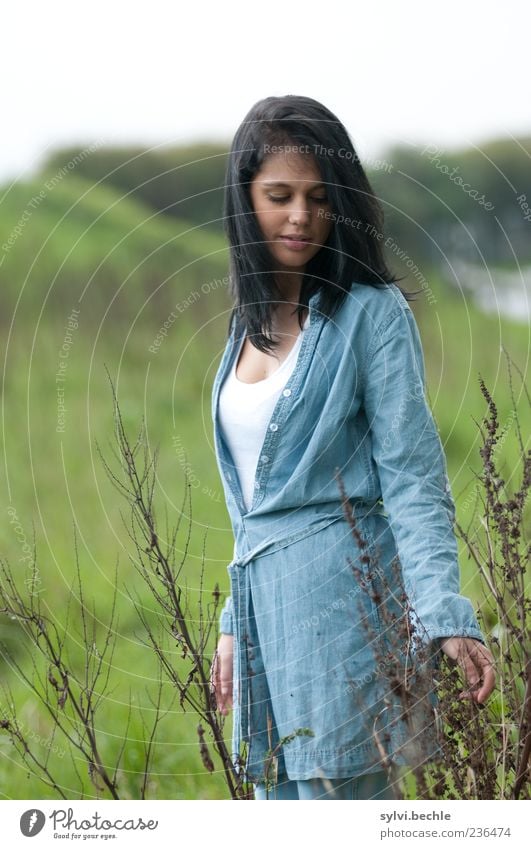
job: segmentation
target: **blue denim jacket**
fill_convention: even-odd
[[[391,718],[366,627],[368,622],[376,634],[382,628],[377,604],[359,589],[351,564],[364,568],[342,508],[336,473],[340,473],[360,530],[389,582],[392,578],[391,560],[398,555],[406,591],[427,640],[458,635],[484,640],[469,599],[460,595],[457,542],[453,528],[455,513],[440,436],[425,396],[424,359],[418,327],[408,303],[394,284],[383,290],[354,282],[338,312],[329,320],[319,310],[320,292],[309,300],[310,317],[294,369],[274,409],[258,460],[252,506],[245,510],[237,473],[218,420],[219,391],[243,343],[243,330],[236,331],[234,322],[213,384],[212,403],[215,451],[235,539],[235,556],[227,567],[231,590],[220,616],[220,632],[234,634],[233,726],[232,755],[239,769],[243,742],[248,777],[257,781],[264,777],[264,758],[281,741],[277,770],[292,779],[352,776],[380,768],[375,728],[392,731],[390,744],[399,761],[404,732]]]

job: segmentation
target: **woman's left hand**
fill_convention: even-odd
[[[489,650],[478,640],[458,636],[441,640],[440,647],[448,657],[457,662],[463,672],[470,689],[460,692],[460,698],[468,698],[480,704],[486,701],[495,685],[494,660]]]

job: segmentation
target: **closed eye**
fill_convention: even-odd
[[[285,203],[290,199],[289,196],[279,196],[267,195],[269,200],[275,203]],[[329,198],[325,197],[314,197],[309,199],[319,203],[327,203]]]

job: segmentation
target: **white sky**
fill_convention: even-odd
[[[448,0],[439,6],[418,0],[291,2],[277,0],[217,3],[205,0],[183,3],[154,0],[145,3],[60,0],[26,0],[16,6],[11,0],[11,8],[2,10],[2,40],[0,60],[2,71],[0,180],[23,178],[37,167],[44,153],[66,143],[82,146],[96,140],[110,144],[125,142],[153,145],[201,139],[229,140],[253,102],[267,95],[302,94],[321,100],[344,122],[362,159],[379,155],[388,143],[436,144],[444,148],[531,133],[529,42],[531,14],[527,0]]]

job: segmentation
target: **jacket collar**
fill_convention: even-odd
[[[236,322],[234,322],[215,378],[212,393],[212,414],[214,433],[215,449],[220,460],[223,472],[230,475],[230,485],[238,505],[239,510],[243,513],[244,509],[241,492],[234,470],[234,462],[229,450],[223,438],[219,420],[219,398],[221,387],[233,364],[235,358],[240,349],[240,344],[244,331],[243,327],[236,333]],[[317,344],[324,321],[324,317],[319,309],[321,290],[317,290],[308,301],[310,320],[303,338],[294,370],[290,376],[288,385],[298,392],[302,390],[306,374],[312,361],[315,348]],[[273,413],[272,420],[277,418],[279,408],[287,399],[280,397]],[[263,489],[255,498],[254,509],[263,498]],[[289,405],[285,413],[286,417],[289,413]],[[268,454],[274,453],[269,449]]]

